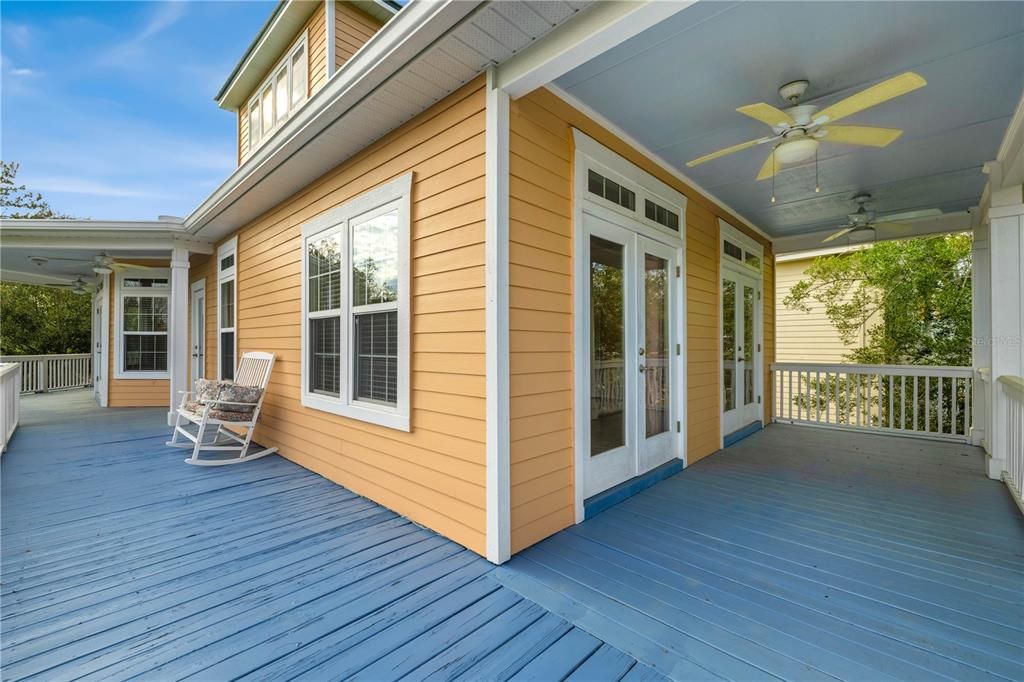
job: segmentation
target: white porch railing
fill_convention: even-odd
[[[0,437],[2,441],[0,452],[6,451],[8,443],[18,424],[20,407],[20,378],[21,368],[19,364],[13,363],[1,363],[0,368]]]
[[[1003,375],[998,378],[999,389],[1002,393],[1002,402],[1005,406],[1006,427],[1005,440],[1005,462],[1002,477],[1020,508],[1024,512],[1024,452],[1024,378],[1015,376]]]
[[[772,363],[771,369],[775,421],[818,426],[953,440],[969,442],[971,435],[971,398],[973,387],[973,370],[968,367],[948,367],[893,365],[871,365],[796,363]]]
[[[1,363],[15,363],[21,366],[21,393],[32,393],[79,388],[89,386],[93,384],[92,354],[83,354],[0,356]]]

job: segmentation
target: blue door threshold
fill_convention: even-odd
[[[723,448],[726,448],[761,430],[763,426],[762,422],[759,420],[751,423],[723,437]]]
[[[608,489],[589,498],[584,501],[584,519],[588,519],[669,477],[683,470],[683,460],[675,459]]]

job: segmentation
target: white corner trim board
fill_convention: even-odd
[[[486,377],[486,557],[496,565],[508,560],[511,554],[510,503],[510,464],[509,313],[508,277],[509,261],[509,98],[508,94],[496,86],[494,68],[487,72],[486,96],[485,169],[485,355]]]

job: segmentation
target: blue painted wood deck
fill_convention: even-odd
[[[981,451],[963,445],[774,425],[608,510],[519,554],[497,572],[499,580],[620,650],[677,679],[1024,680],[1024,521],[1002,484],[985,478]]]
[[[2,676],[5,680],[236,679],[529,679],[616,680],[663,679],[655,671],[497,582],[494,566],[462,547],[275,455],[235,467],[197,468],[183,464],[184,452],[166,448],[165,410],[99,410],[86,392],[24,397],[22,422],[2,462]]]

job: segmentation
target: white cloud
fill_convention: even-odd
[[[99,56],[99,60],[101,64],[113,66],[130,67],[140,66],[140,59],[149,41],[175,24],[186,14],[187,4],[180,0],[173,0],[156,4],[156,8],[140,31],[129,40],[112,46]]]
[[[3,23],[3,31],[4,39],[20,49],[25,50],[29,49],[32,43],[32,31],[28,25],[6,21]]]

